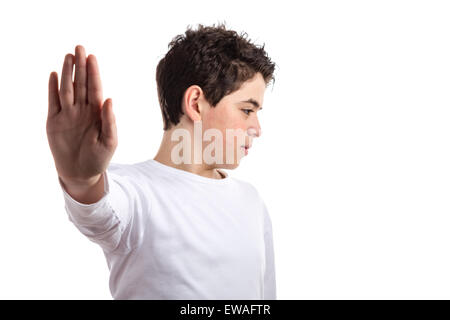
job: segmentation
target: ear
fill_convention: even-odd
[[[184,111],[188,118],[192,120],[193,122],[200,121],[202,112],[201,108],[202,108],[200,101],[203,95],[203,91],[200,87],[196,85],[192,85],[185,91],[183,104],[184,106]]]

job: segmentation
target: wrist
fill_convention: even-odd
[[[102,173],[89,178],[69,178],[59,175],[60,180],[67,186],[73,188],[81,188],[83,189],[91,187],[97,184],[102,177],[103,177],[103,173]]]

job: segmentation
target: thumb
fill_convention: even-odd
[[[113,114],[112,107],[112,99],[106,99],[102,107],[101,113],[102,123],[102,130],[101,134],[102,140],[107,146],[115,146],[117,139],[117,131],[114,113]]]

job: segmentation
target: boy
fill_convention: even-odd
[[[222,169],[235,169],[251,147],[253,137],[259,137],[261,131],[256,112],[261,109],[266,86],[273,78],[274,65],[261,47],[257,47],[244,37],[222,25],[209,27],[200,25],[197,30],[188,29],[185,34],[176,36],[169,45],[169,51],[157,66],[156,77],[159,101],[164,123],[164,134],[159,150],[153,159],[130,165],[109,163],[117,146],[118,140],[111,99],[103,101],[101,83],[96,59],[92,54],[86,58],[83,46],[75,47],[75,55],[67,54],[64,62],[59,90],[57,73],[51,72],[49,82],[49,106],[47,124],[48,141],[53,155],[69,218],[83,234],[102,248],[110,270],[110,289],[114,299],[276,299],[276,288],[271,221],[265,206],[254,187],[247,183],[230,177]],[[72,71],[75,63],[75,77],[72,83]]]

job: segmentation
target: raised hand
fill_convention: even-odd
[[[58,174],[62,181],[67,184],[80,185],[88,185],[98,180],[107,167],[113,155],[118,143],[116,123],[112,108],[112,102],[110,98],[103,102],[101,81],[97,62],[95,56],[90,55],[86,58],[85,49],[78,45],[75,49],[75,55],[67,54],[64,61],[61,78],[61,85],[58,90],[58,76],[56,72],[51,72],[49,80],[49,95],[48,114],[46,126],[48,140]],[[75,63],[75,74],[74,83],[72,79],[73,67]]]

